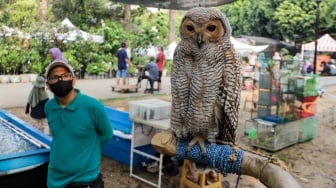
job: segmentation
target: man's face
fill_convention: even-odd
[[[75,77],[72,73],[68,71],[68,69],[62,66],[58,66],[54,68],[50,71],[49,77],[48,75],[47,81],[48,87],[50,84],[54,84],[57,83],[61,78],[64,81],[72,80],[72,85],[76,84],[75,83]]]

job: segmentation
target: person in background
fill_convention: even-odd
[[[331,59],[329,63],[330,67],[330,75],[334,75],[332,76],[336,75],[336,67],[333,59]]]
[[[281,71],[280,73],[281,67],[281,56],[279,52],[277,51],[275,51],[273,57],[272,57],[274,64],[272,69],[273,69],[274,78],[278,81],[279,80],[281,76]]]
[[[260,64],[260,68],[262,72],[263,70],[263,73],[266,69],[266,68],[268,65],[265,54],[264,52],[260,52],[258,55],[258,63]]]
[[[322,76],[326,76],[330,75],[330,70],[331,70],[330,66],[327,62],[323,61],[322,60],[321,65],[323,68],[322,72],[321,70],[321,74]]]
[[[150,62],[144,65],[143,68],[144,70],[149,72],[149,75],[142,75],[142,76],[138,78],[138,82],[137,85],[139,86],[140,83],[142,79],[147,79],[149,81],[150,85],[150,93],[152,94],[154,90],[154,81],[158,81],[159,77],[159,72],[158,65],[153,61],[155,61],[155,57],[151,56],[150,58]]]
[[[54,48],[49,49],[49,53],[52,61],[56,60],[60,60],[64,58],[63,57],[62,53],[60,49],[56,47],[52,47]]]
[[[164,71],[165,57],[164,50],[162,46],[158,46],[157,48],[158,52],[156,60],[156,62],[158,66],[159,73],[158,86],[158,90],[161,90],[161,80],[163,69]]]
[[[120,79],[122,78],[122,84],[125,85],[126,85],[126,79],[128,75],[127,70],[128,72],[128,66],[131,66],[130,58],[128,57],[127,52],[127,46],[126,42],[122,42],[121,44],[121,48],[117,51],[118,67],[117,76],[117,85],[121,84],[120,83]]]
[[[113,137],[113,130],[104,106],[101,102],[96,99],[81,93],[80,89],[74,89],[76,81],[72,66],[64,59],[61,60],[57,59],[50,63],[46,69],[47,86],[55,96],[47,102],[45,106],[45,111],[51,133],[53,137],[51,145],[47,179],[48,188],[78,188],[82,187],[99,188],[104,188],[104,182],[100,172],[101,154],[103,146]]]
[[[30,38],[25,38],[23,45],[24,50],[27,51],[29,48],[29,42],[30,44],[29,39]]]
[[[310,60],[306,60],[304,63],[303,67],[302,68],[302,74],[309,74],[313,72],[313,65]]]
[[[301,54],[300,53],[296,53],[294,57],[293,58],[293,67],[294,71],[298,74],[300,74],[300,70],[302,70],[303,64],[304,64],[302,60]]]
[[[273,57],[272,57],[274,61],[282,61],[281,60],[281,56],[279,52],[277,51],[275,51]],[[280,63],[281,62],[279,62],[279,63]]]
[[[253,71],[254,71],[257,63],[258,57],[256,53],[253,53],[248,56],[248,61],[251,67],[252,66],[253,67]]]
[[[38,76],[33,84],[33,87],[30,92],[28,98],[28,100],[25,111],[25,114],[30,114],[30,115],[36,122],[38,128],[42,129],[45,134],[50,135],[49,128],[47,124],[46,126],[45,119],[46,116],[44,110],[45,105],[49,98],[47,93],[45,89],[46,81],[43,76]]]

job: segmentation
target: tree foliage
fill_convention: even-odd
[[[25,27],[30,27],[30,26],[35,24],[37,20],[38,14],[38,5],[37,0],[18,0],[16,1],[8,1],[8,3],[0,3],[1,8],[0,11],[0,20],[1,22],[5,21],[6,25],[13,27],[16,27],[22,29]]]
[[[317,6],[315,1],[298,0],[260,0],[256,1],[252,0],[238,0],[233,3],[228,5],[222,6],[221,10],[226,14],[230,21],[233,31],[233,35],[248,35],[268,37],[281,40],[292,41],[301,43],[313,40],[315,35],[316,7]],[[320,22],[319,26],[321,35],[328,32],[336,37],[336,12],[335,14],[336,1],[323,0],[320,4]]]
[[[334,0],[325,0],[321,3],[320,8],[321,6],[320,21],[321,29],[320,29],[322,33],[330,33],[335,34],[332,36],[336,37],[336,1]]]

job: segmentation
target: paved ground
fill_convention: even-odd
[[[147,80],[143,80],[141,88],[136,92],[130,92],[122,93],[118,91],[112,92],[111,85],[116,83],[116,79],[115,78],[111,79],[103,79],[87,80],[81,79],[83,80],[78,80],[75,87],[80,89],[84,93],[94,97],[98,99],[119,98],[126,97],[144,95],[149,95],[144,93],[144,88],[145,90]],[[0,83],[0,108],[17,107],[26,106],[27,98],[32,87],[32,83],[8,83],[6,84]],[[162,77],[162,90],[159,92],[162,94],[166,93],[170,93],[170,77]],[[130,84],[136,84],[136,78],[130,78]],[[54,95],[48,90],[48,94],[51,98]],[[155,85],[156,88],[156,82]]]
[[[135,96],[144,95],[149,95],[144,93],[144,89],[146,85],[147,80],[142,80],[142,86],[138,92],[131,92],[123,93],[116,91],[112,93],[111,85],[116,83],[116,79],[114,78],[112,79],[100,79],[86,80],[88,79],[77,80],[76,88],[78,88],[84,93],[94,97],[98,99],[119,98]],[[27,98],[32,87],[32,83],[12,83],[4,84],[0,83],[0,108],[16,107],[25,106],[27,101]],[[336,77],[321,77],[320,83],[322,87],[329,87],[336,86]],[[161,94],[170,93],[171,84],[170,83],[170,77],[162,77],[162,89],[160,92]],[[136,84],[136,78],[130,78],[130,84]],[[48,90],[49,97],[52,97],[52,93]]]

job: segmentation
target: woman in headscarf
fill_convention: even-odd
[[[48,125],[44,125],[44,120],[46,116],[44,110],[44,106],[46,102],[47,102],[49,98],[45,89],[45,86],[46,82],[43,76],[38,76],[33,84],[33,87],[29,94],[25,112],[27,114],[31,113],[30,114],[31,117],[36,120],[37,125],[42,129],[43,128],[44,133],[49,135],[49,130]]]
[[[49,49],[49,51],[51,58],[52,61],[56,60],[63,59],[63,57],[62,53],[60,49],[56,47],[52,47],[54,48]]]

